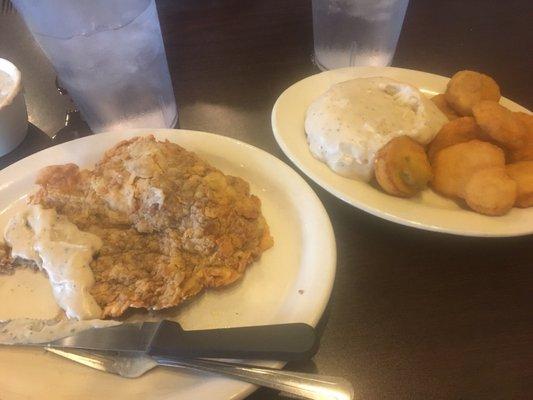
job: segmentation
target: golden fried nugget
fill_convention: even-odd
[[[506,170],[508,174],[517,184],[517,196],[515,206],[524,208],[533,206],[533,161],[523,161],[515,163],[506,166]]]
[[[473,107],[474,118],[480,127],[480,129],[494,140],[509,149],[514,150],[519,149],[526,145],[528,137],[527,128],[525,124],[510,111],[496,102],[492,101],[481,101]]]
[[[512,112],[513,116],[521,122],[525,126],[526,130],[526,141],[525,145],[519,148],[510,150],[508,153],[510,162],[527,161],[533,161],[533,115],[522,112]]]
[[[439,94],[432,97],[431,100],[449,120],[453,120],[460,117],[460,115],[456,113],[447,102],[444,94]]]
[[[528,141],[532,141],[533,143],[533,115],[522,112],[513,112],[512,114],[525,125],[527,131]]]
[[[385,192],[396,196],[405,197],[409,197],[413,196],[425,187],[431,178],[431,167],[424,149],[418,142],[407,136],[401,136],[395,138],[390,141],[378,151],[375,161],[375,173],[376,179]]]
[[[472,174],[478,170],[490,167],[497,166],[503,167],[505,164],[505,155],[502,149],[492,144],[477,140],[472,140],[467,142],[455,144],[442,150],[437,153],[432,161],[433,173],[433,178],[431,182],[432,187],[438,192],[449,197],[463,197],[465,187]]]
[[[480,101],[485,100],[499,101],[501,95],[498,84],[490,77],[484,74],[473,71],[464,70],[456,73],[449,82],[445,93],[445,97],[448,103],[455,111],[461,115],[472,116],[472,107]]]
[[[464,192],[464,198],[469,207],[476,212],[487,215],[496,216],[505,214],[514,206],[517,195],[517,185],[515,181],[508,176],[504,166],[499,166],[479,170],[473,173],[467,183]]]
[[[520,148],[515,150],[510,150],[508,153],[510,162],[529,161],[533,161],[533,142],[529,142],[524,146]]]
[[[429,145],[428,152],[429,159],[432,160],[437,152],[445,148],[455,144],[469,141],[475,139],[479,139],[481,135],[481,130],[473,117],[460,117],[445,124],[441,129]]]

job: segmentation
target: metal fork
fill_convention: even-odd
[[[14,13],[15,11],[13,5],[10,0],[2,0],[1,8],[1,12],[0,14],[5,14]]]
[[[126,356],[115,353],[91,352],[80,350],[71,350],[67,351],[53,348],[46,348],[48,351],[95,369],[131,378],[136,378],[157,366],[175,367],[213,373],[230,377],[257,385],[271,388],[303,399],[322,400],[352,400],[354,396],[354,390],[351,384],[343,378],[324,376],[316,374],[300,373],[269,368],[201,359],[152,358],[147,356]]]

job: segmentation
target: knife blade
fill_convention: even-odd
[[[165,356],[189,358],[223,358],[292,361],[310,359],[318,350],[318,341],[314,329],[307,324],[299,323],[244,327],[186,331],[176,322],[164,320],[159,322],[148,322],[122,325],[88,330],[45,344],[44,346],[61,349],[76,349],[144,354],[150,356]]]

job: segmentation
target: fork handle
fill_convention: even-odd
[[[315,374],[294,372],[262,367],[208,360],[194,359],[176,359],[157,356],[152,358],[161,366],[186,368],[219,374],[257,385],[270,388],[305,399],[320,400],[352,400],[354,396],[354,388],[345,378],[325,376]]]

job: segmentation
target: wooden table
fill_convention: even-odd
[[[338,271],[332,297],[321,324],[323,331],[321,349],[312,362],[288,365],[290,369],[342,376],[352,380],[359,399],[525,399],[533,396],[533,237],[498,239],[463,238],[414,230],[381,220],[347,205],[310,182],[327,209],[334,227],[338,249]],[[235,0],[164,0],[157,3],[179,110],[181,128],[209,131],[233,137],[269,151],[290,165],[273,138],[270,125],[271,108],[278,94],[294,82],[318,71],[312,63],[312,25],[310,0],[239,1]],[[449,76],[459,69],[476,69],[488,73],[500,83],[504,95],[531,109],[532,67],[530,54],[533,47],[531,2],[524,0],[493,1],[479,0],[411,0],[393,65]],[[49,77],[47,83],[41,84],[27,76],[34,125],[51,127],[61,122],[62,115],[49,101],[59,103],[50,83],[53,78],[46,63],[36,59],[29,65],[27,54],[35,49],[2,40],[0,31],[0,57],[7,52],[23,70],[31,68]],[[27,141],[13,153],[0,159],[0,168],[53,142],[32,126]],[[249,398],[255,400],[280,398],[272,390],[259,390]],[[59,139],[68,140],[75,135],[66,131]],[[48,114],[38,111],[49,107]]]

